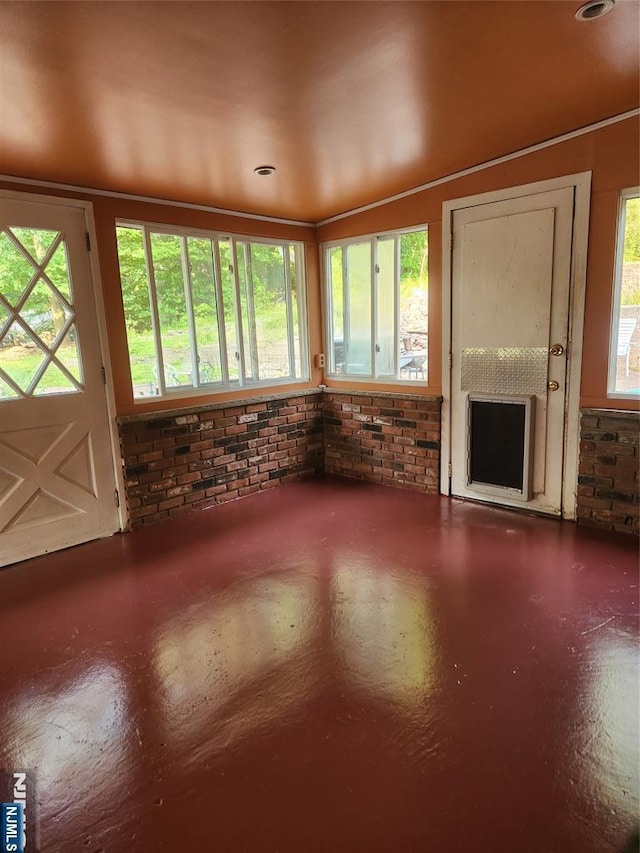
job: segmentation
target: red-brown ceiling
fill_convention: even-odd
[[[587,24],[575,21],[575,0],[433,2],[0,2],[0,173],[153,196],[275,216],[315,221],[639,106],[639,4],[634,0],[619,0],[610,15]],[[257,178],[252,169],[264,163],[276,165],[278,172],[270,178]]]

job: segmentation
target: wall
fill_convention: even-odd
[[[271,237],[305,242],[307,297],[309,317],[309,340],[311,353],[321,352],[322,343],[320,293],[317,246],[314,227],[280,223],[191,209],[175,205],[136,201],[120,198],[36,187],[0,181],[0,188],[11,191],[80,199],[92,202],[95,222],[100,275],[105,309],[111,372],[118,415],[166,410],[215,402],[246,398],[252,392],[248,389],[176,400],[163,399],[134,403],[129,366],[125,321],[120,281],[115,226],[117,218],[203,229],[250,236]],[[317,387],[322,380],[322,373],[311,363],[311,381],[288,385],[287,390],[294,391]]]
[[[323,406],[325,472],[425,492],[437,493],[439,489],[440,441],[440,399],[398,393],[390,394],[327,389],[324,395]]]
[[[606,395],[618,190],[639,184],[640,120],[635,117],[473,174],[316,228],[301,225],[274,223],[182,207],[0,182],[1,188],[63,197],[78,197],[93,203],[117,414],[142,416],[140,420],[121,423],[123,446],[130,469],[147,464],[147,469],[139,476],[150,476],[158,501],[129,493],[133,501],[141,500],[131,510],[154,506],[154,512],[137,513],[136,521],[261,485],[250,478],[266,473],[260,464],[278,463],[272,470],[287,471],[290,446],[269,451],[284,455],[259,464],[257,471],[249,474],[249,484],[229,487],[221,481],[199,489],[192,484],[212,479],[202,476],[197,480],[178,482],[198,472],[187,467],[204,461],[206,456],[179,463],[171,456],[174,441],[161,447],[154,446],[179,435],[162,431],[188,428],[186,446],[199,441],[214,441],[214,448],[189,450],[185,455],[204,453],[224,445],[215,445],[222,433],[207,439],[192,437],[201,430],[196,426],[219,418],[235,418],[234,423],[210,427],[215,431],[240,426],[239,417],[250,414],[239,401],[246,397],[247,390],[176,401],[158,400],[134,404],[129,371],[114,222],[119,218],[302,241],[305,243],[311,354],[323,351],[318,242],[429,223],[430,287],[429,383],[410,386],[411,395],[423,396],[428,416],[421,426],[425,434],[440,430],[434,400],[441,394],[442,203],[446,200],[589,170],[593,171],[585,319],[581,406],[596,409],[637,410],[638,401],[608,399]],[[327,470],[398,484],[403,478],[399,471],[425,479],[419,484],[431,490],[439,461],[439,449],[417,443],[437,440],[418,436],[418,428],[398,425],[397,420],[414,421],[406,415],[405,386],[326,380],[330,391],[324,404],[315,399],[314,406],[324,405]],[[602,522],[617,529],[635,526],[620,521],[619,500],[586,491],[593,486],[582,481],[579,498],[580,519],[591,523]],[[637,482],[638,454],[622,451],[613,464],[583,458],[583,465],[618,467],[634,472],[624,482]],[[316,388],[323,381],[322,373],[312,365],[311,381],[287,387],[287,396]],[[133,462],[134,456],[162,451],[161,459]],[[157,475],[157,471],[179,469],[175,483],[158,486],[174,477]],[[361,420],[354,415],[389,418],[392,424]],[[174,419],[169,427],[146,427],[155,421],[157,411],[160,422]],[[423,450],[419,464],[409,459],[414,453],[406,447]],[[322,464],[314,457],[305,471],[317,471]],[[204,405],[212,416],[203,421],[198,407]],[[588,501],[610,501],[611,506],[589,506]],[[197,420],[178,423],[175,418],[197,415]],[[131,447],[151,443],[151,450],[133,451]],[[612,473],[611,491],[621,493]],[[225,486],[224,492],[207,494],[207,490]],[[276,428],[275,436],[283,423],[271,424],[263,429]],[[216,472],[216,478],[232,473],[231,470]],[[244,461],[241,457],[225,462],[226,465]],[[597,457],[612,457],[598,448]],[[377,464],[377,459],[403,468]],[[336,392],[341,388],[349,393],[340,397]],[[130,490],[148,485],[139,481]],[[597,411],[584,417],[600,417]],[[227,415],[210,413],[230,410]]]
[[[618,194],[621,189],[640,184],[640,119],[635,117],[550,147],[354,215],[318,227],[318,242],[416,225],[427,221],[429,228],[430,267],[430,298],[429,383],[424,393],[439,395],[441,391],[441,310],[442,264],[441,253],[442,231],[442,206],[444,201],[585,171],[592,171],[591,215],[586,294],[584,344],[581,389],[581,406],[629,409],[637,408],[637,401],[610,400],[606,397],[608,349],[612,297]],[[382,387],[358,383],[358,389]],[[340,383],[327,379],[327,385],[334,386]]]
[[[601,409],[587,409],[582,411],[581,426],[580,465],[578,483],[578,520],[586,524],[616,531],[639,533],[640,500],[638,478],[640,458],[639,446],[640,432],[640,418],[637,413],[622,411],[605,411]]]
[[[258,492],[297,478],[319,473],[323,470],[322,393],[313,392],[301,395],[249,401],[241,405],[220,403],[173,412],[140,414],[119,419],[121,449],[126,478],[124,483],[131,527],[154,523],[189,509],[205,507]]]

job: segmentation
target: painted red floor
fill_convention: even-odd
[[[37,775],[42,853],[184,853],[361,853],[423,851],[438,853],[605,853],[621,851],[638,823],[638,578],[636,541],[544,519],[346,481],[292,484],[222,507],[36,560],[0,572],[0,763],[7,771],[33,767]]]

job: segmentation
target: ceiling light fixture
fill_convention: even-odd
[[[272,175],[276,170],[275,166],[267,165],[262,165],[254,169],[254,173],[261,176],[265,176]]]
[[[579,8],[575,14],[576,19],[580,21],[590,21],[601,17],[611,11],[615,3],[615,0],[591,0]]]

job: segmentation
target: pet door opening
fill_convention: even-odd
[[[468,439],[468,470],[467,485],[475,490],[489,494],[507,494],[527,500],[532,498],[532,465],[534,409],[535,397],[518,397],[498,395],[469,395],[467,411]]]

